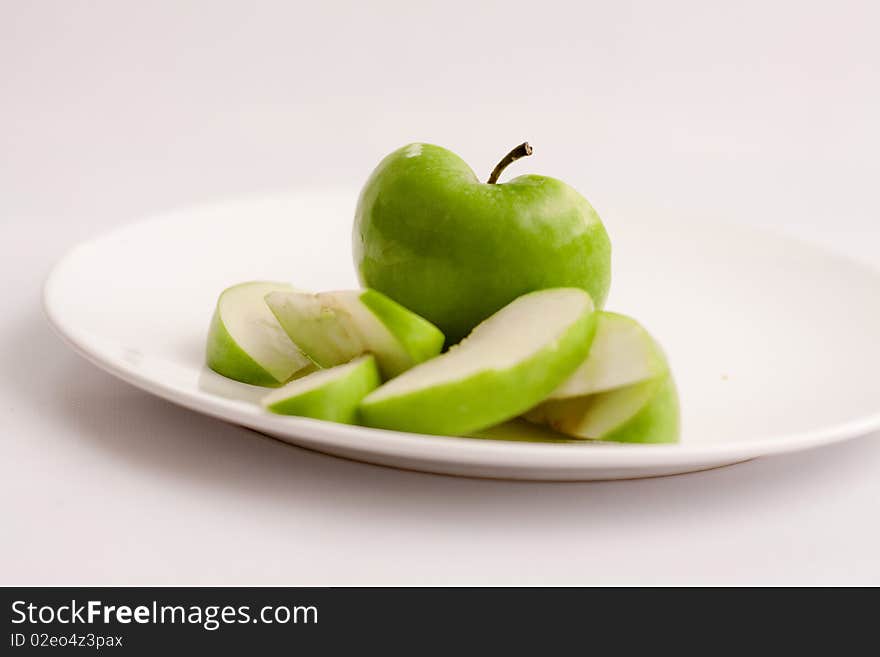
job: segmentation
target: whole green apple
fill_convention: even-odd
[[[481,183],[470,167],[455,153],[435,145],[415,143],[397,150],[383,159],[367,181],[358,201],[353,232],[353,252],[362,285],[377,289],[442,329],[450,345],[462,339],[472,328],[510,302],[528,292],[555,287],[580,287],[588,292],[599,309],[604,303],[610,283],[611,246],[602,222],[587,200],[571,187],[557,179],[535,175],[523,175],[503,184],[495,184],[499,174],[510,162],[532,152],[528,144],[519,145],[500,162],[487,183]]]

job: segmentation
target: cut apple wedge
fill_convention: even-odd
[[[275,291],[266,296],[266,303],[291,340],[312,360],[322,367],[333,367],[366,353],[373,353],[383,378],[389,379],[440,353],[445,337],[435,326],[375,290],[329,292],[314,294]]]
[[[672,377],[668,372],[662,376],[605,392],[582,397],[547,400],[524,415],[527,420],[548,426],[561,433],[577,438],[630,443],[670,443],[678,441],[680,428],[678,394]]]
[[[444,354],[412,369],[385,384],[365,398],[361,406],[361,420],[369,426],[420,433],[458,435],[477,431],[517,416],[541,401],[572,373],[588,353],[595,328],[595,314],[592,300],[586,292],[572,288],[557,288],[530,293],[517,299],[477,326],[467,338]]]
[[[618,388],[661,376],[668,371],[667,361],[661,348],[648,332],[634,319],[617,313],[598,311],[596,333],[588,356],[575,373],[550,395],[550,399],[557,399],[583,396]]]
[[[238,284],[227,289],[219,297],[209,329],[206,350],[206,362],[211,369],[229,378],[254,385],[267,386],[277,386],[289,380],[294,376],[314,370],[314,365],[290,339],[264,301],[266,294],[279,291],[292,292],[296,289],[285,283],[255,281]]]
[[[522,418],[516,418],[506,422],[464,435],[463,437],[488,440],[520,442],[555,443],[576,443],[578,440],[555,431],[548,426],[530,422]]]
[[[269,411],[280,414],[306,417],[350,424],[356,423],[359,404],[364,397],[380,385],[380,378],[375,359],[371,354],[357,358],[349,363],[326,369],[316,371],[271,392],[261,400],[261,404]]]

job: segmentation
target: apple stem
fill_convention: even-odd
[[[496,166],[491,173],[489,178],[486,184],[495,184],[505,168],[513,162],[521,158],[532,154],[533,150],[528,142],[523,142],[508,153]]]

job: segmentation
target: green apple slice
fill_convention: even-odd
[[[561,433],[577,438],[630,443],[670,443],[679,441],[680,423],[678,393],[671,374],[667,373],[659,377],[602,393],[582,397],[548,400],[525,414],[527,420],[548,426]]]
[[[478,439],[502,441],[550,443],[576,443],[580,441],[555,431],[547,426],[529,422],[522,418],[517,418],[470,433],[461,437]]]
[[[272,292],[266,296],[266,303],[288,335],[310,359],[322,367],[333,367],[365,353],[374,354],[383,377],[389,379],[414,366],[440,353],[444,342],[444,335],[433,325],[382,294],[373,290],[357,291],[353,290],[315,294],[292,292]]]
[[[610,390],[661,376],[668,370],[666,358],[657,342],[636,320],[621,314],[598,311],[596,333],[588,356],[575,373],[550,395],[551,399],[577,397]]]
[[[219,297],[209,329],[206,350],[207,365],[213,370],[229,378],[250,384],[264,386],[278,386],[297,374],[315,369],[313,364],[289,338],[264,301],[265,294],[278,291],[295,291],[293,287],[287,284],[275,282],[254,281],[239,284],[226,289]]]
[[[269,411],[280,414],[301,416],[349,424],[356,423],[359,404],[364,397],[380,385],[380,378],[375,359],[371,354],[358,358],[346,364],[327,369],[319,370],[271,392],[261,400],[261,404]]]
[[[369,426],[420,433],[457,435],[474,432],[517,416],[541,401],[574,371],[587,355],[595,328],[594,303],[585,291],[573,288],[557,288],[530,293],[518,298],[477,326],[467,338],[444,354],[418,366],[393,379],[365,398],[361,406],[361,420]]]

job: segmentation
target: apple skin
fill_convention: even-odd
[[[461,340],[473,327],[516,298],[531,291],[557,287],[579,287],[589,292],[597,308],[602,308],[610,285],[611,245],[602,222],[587,200],[571,187],[556,179],[535,175],[523,175],[503,184],[483,184],[461,157],[441,147],[428,144],[410,144],[383,158],[364,186],[357,205],[353,231],[354,260],[362,286],[377,289],[440,328],[450,345]]]
[[[649,403],[630,419],[603,437],[605,441],[632,443],[677,443],[680,437],[680,416],[678,391],[672,376],[668,374],[659,379],[653,397]]]

